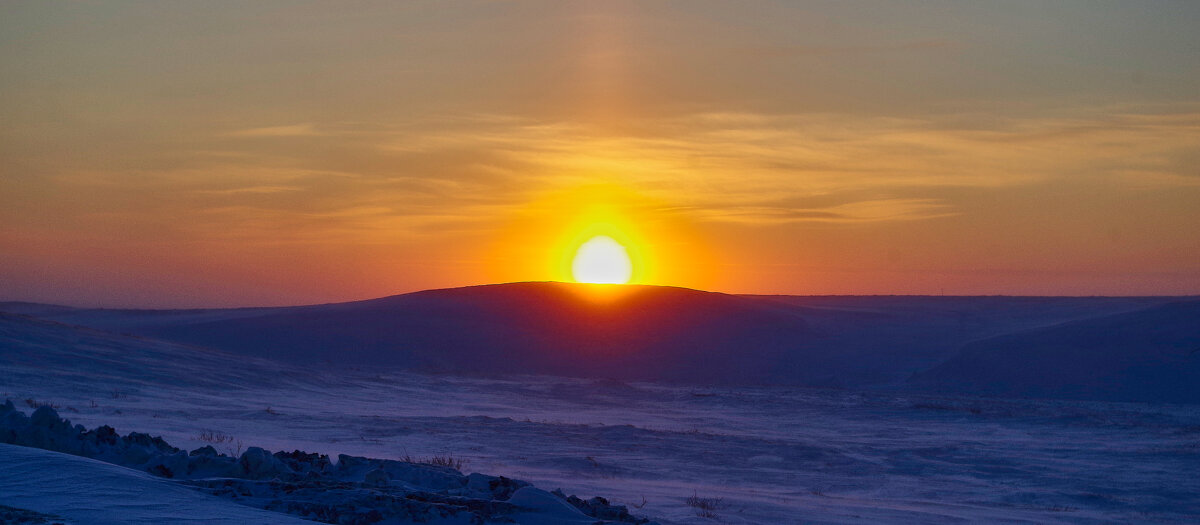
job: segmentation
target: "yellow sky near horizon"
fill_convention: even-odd
[[[351,10],[318,4],[258,2],[249,4],[5,4],[0,29],[0,299],[114,306],[212,306],[314,303],[366,298],[437,287],[559,278],[563,246],[587,220],[586,210],[603,207],[637,242],[647,261],[646,282],[736,293],[1122,295],[1200,293],[1200,66],[1199,7],[1169,2],[1153,8],[1092,2],[903,4],[758,3],[740,7],[718,2],[364,3]]]

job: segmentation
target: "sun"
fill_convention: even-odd
[[[613,238],[606,235],[598,235],[591,238],[578,247],[573,259],[571,269],[573,278],[576,282],[585,283],[608,284],[625,284],[631,281],[633,270],[632,263],[627,249]]]

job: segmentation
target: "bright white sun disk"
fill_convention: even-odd
[[[583,283],[612,284],[621,284],[628,283],[632,276],[632,264],[626,248],[609,236],[600,235],[592,238],[581,245],[575,254],[572,264],[572,274],[575,281]]]

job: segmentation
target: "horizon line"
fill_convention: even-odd
[[[106,306],[99,304],[92,306],[22,299],[0,299],[0,305],[13,304],[67,308],[79,310],[221,310],[310,307],[363,302],[414,294],[441,291],[526,284],[550,284],[592,286],[669,288],[742,297],[773,297],[850,298],[856,297],[867,298],[889,297],[936,298],[1060,298],[1130,299],[1149,298],[1200,299],[1200,293],[1166,294],[1070,294],[1056,295],[1034,294],[968,294],[942,293],[936,294],[874,293],[864,294],[794,293],[734,293],[672,285],[635,283],[619,284],[604,284],[546,280],[529,280],[430,288],[363,298],[310,303],[222,306],[187,306],[167,307],[145,306]]]

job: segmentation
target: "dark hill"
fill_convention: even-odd
[[[852,387],[902,384],[910,375],[946,361],[968,342],[1069,321],[1137,310],[1167,302],[1167,298],[864,296],[739,296],[660,286],[604,286],[541,282],[505,284],[425,291],[358,302],[291,307],[175,310],[80,309],[21,303],[0,303],[0,308],[66,323],[213,348],[242,355],[266,357],[289,363],[326,366],[387,367],[465,373],[541,373],[605,378],[663,380],[732,384],[785,384],[809,386]]]
[[[161,324],[140,330],[156,337],[291,362],[306,362],[358,366],[399,366],[418,370],[481,373],[509,373],[520,372],[650,379],[732,382],[767,382],[774,368],[807,334],[806,323],[795,308],[781,308],[770,302],[680,288],[645,286],[606,287],[558,283],[515,283],[428,291],[352,303],[267,310],[248,316]]]

